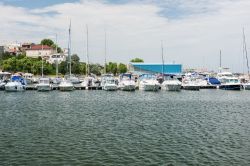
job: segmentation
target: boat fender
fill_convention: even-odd
[[[15,86],[16,91],[17,90],[17,86]]]

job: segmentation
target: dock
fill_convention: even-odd
[[[102,88],[100,85],[99,87],[93,86],[86,87],[81,85],[82,84],[74,84],[74,89],[77,90],[102,90]],[[33,90],[37,90],[36,84],[30,84],[26,86],[26,90],[31,90],[29,91]],[[52,86],[52,90],[59,90],[59,88],[58,84],[53,84]]]

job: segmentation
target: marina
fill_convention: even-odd
[[[249,153],[249,124],[250,118],[249,101],[250,95],[249,91],[228,91],[212,89],[204,89],[199,91],[189,91],[183,90],[177,93],[161,91],[156,92],[146,92],[137,90],[131,93],[122,91],[76,91],[69,92],[52,91],[48,93],[39,93],[35,91],[27,91],[23,93],[7,93],[0,90],[0,132],[0,147],[1,151],[0,160],[1,165],[57,165],[79,165],[83,164],[90,165],[119,165],[119,163],[127,165],[167,165],[246,165],[250,164]]]
[[[248,43],[250,39],[250,1],[244,0],[203,1],[167,0],[116,0],[45,0],[41,1],[23,0],[0,0],[0,19],[1,23],[0,38],[0,166],[118,166],[250,166],[250,64],[248,55],[250,50]]]

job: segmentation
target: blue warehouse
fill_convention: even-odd
[[[156,74],[160,74],[162,73],[162,69],[163,65],[161,64],[144,63],[130,63],[130,65],[129,67],[131,72],[137,73],[138,74],[147,73]],[[177,75],[182,73],[182,65],[180,64],[164,64],[164,74],[175,74]]]

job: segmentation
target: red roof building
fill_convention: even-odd
[[[26,49],[29,50],[53,50],[53,48],[46,45],[33,45],[33,47],[32,45],[30,49]]]

